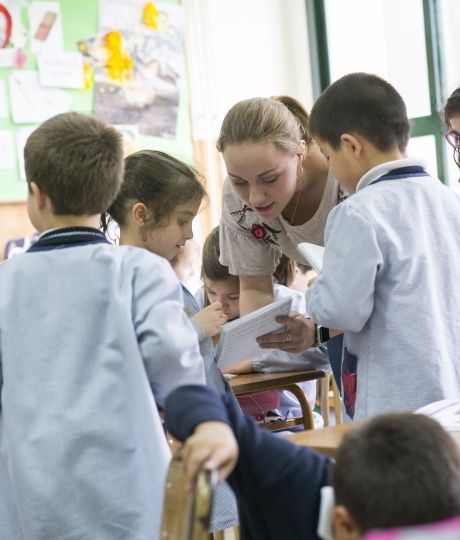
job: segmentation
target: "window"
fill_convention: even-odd
[[[408,155],[421,155],[426,159],[429,171],[440,178],[444,183],[455,184],[458,177],[458,170],[449,167],[452,160],[443,137],[444,127],[439,113],[447,97],[460,83],[460,67],[455,56],[456,34],[460,25],[460,3],[455,0],[374,0],[307,0],[307,7],[315,98],[327,86],[345,74],[356,71],[364,71],[374,73],[390,81],[404,98],[412,125],[412,135],[408,148]],[[444,71],[441,52],[445,49],[450,51],[451,71]],[[440,27],[443,35],[441,41]]]

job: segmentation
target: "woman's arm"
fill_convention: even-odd
[[[240,316],[242,316],[271,303],[274,301],[274,297],[273,280],[271,275],[265,276],[240,276]]]

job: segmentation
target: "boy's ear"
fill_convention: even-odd
[[[36,204],[38,209],[42,209],[46,206],[48,198],[47,197],[45,193],[39,187],[35,182],[31,182],[30,184],[29,182],[29,189],[36,202]]]
[[[354,135],[347,133],[342,134],[340,139],[343,146],[345,148],[352,152],[356,160],[360,159],[363,148],[361,141]]]
[[[133,205],[131,212],[131,216],[133,220],[136,225],[141,226],[145,225],[149,219],[149,212],[146,206],[142,202],[138,202]]]
[[[336,540],[358,540],[361,538],[361,534],[356,523],[345,506],[338,505],[334,508],[333,515],[333,526],[334,536]]]

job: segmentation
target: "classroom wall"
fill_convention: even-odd
[[[0,170],[0,259],[7,239],[30,234],[33,230],[27,216],[25,204],[27,193],[26,182],[20,178],[18,162],[14,169]],[[187,77],[184,58],[180,88],[179,109],[175,137],[171,139],[139,135],[138,148],[153,148],[171,153],[187,161],[193,161],[193,150],[189,109],[189,99]],[[59,0],[62,18],[64,51],[77,51],[77,41],[93,36],[98,28],[98,12],[99,2],[95,0]],[[94,87],[87,90],[66,90],[72,97],[71,109],[83,113],[92,113],[94,109]],[[7,116],[0,119],[0,130],[10,130],[14,135],[21,127],[34,127],[30,125],[15,125],[12,120],[8,91],[8,77],[12,70],[11,68],[0,68],[0,81],[5,85]],[[28,59],[23,69],[36,69],[37,64],[36,57],[30,50],[29,39],[24,49]],[[32,2],[23,1],[21,11],[21,20],[24,27],[28,31],[29,21],[27,8]],[[165,3],[179,4],[179,0],[160,0]],[[17,3],[13,0],[6,0],[7,5]]]
[[[286,94],[296,98],[309,109],[313,100],[308,42],[306,6],[303,0],[184,0],[186,19],[186,54],[189,77],[192,130],[197,164],[206,173],[209,204],[197,221],[196,232],[198,239],[219,222],[221,210],[221,189],[225,172],[220,154],[216,151],[215,144],[222,120],[229,108],[239,100],[257,96],[268,96]]]
[[[183,73],[176,138],[171,140],[156,138],[141,138],[139,146],[157,148],[193,163],[205,174],[209,200],[199,216],[195,229],[196,238],[201,242],[209,230],[218,223],[220,215],[220,195],[224,172],[221,156],[215,151],[215,142],[222,118],[233,103],[241,99],[258,95],[288,94],[294,96],[309,108],[312,102],[306,13],[304,0],[203,0],[182,0],[185,14],[185,34],[186,60]],[[32,229],[25,212],[26,185],[18,179],[16,170],[13,177],[8,177],[0,170],[0,254],[7,238],[29,234]],[[60,0],[63,17],[65,50],[75,50],[75,41],[92,35],[97,28],[98,0]],[[87,113],[93,110],[93,90],[85,92],[73,91],[75,96],[75,110]],[[0,69],[0,77],[7,76],[7,70]],[[35,67],[34,59],[30,58],[31,67]]]

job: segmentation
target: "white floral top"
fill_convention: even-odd
[[[305,262],[296,249],[298,243],[309,242],[324,246],[324,231],[328,214],[338,203],[346,197],[337,180],[329,173],[323,196],[319,208],[312,218],[302,225],[293,226],[281,216],[276,219],[264,221],[248,206],[244,205],[234,192],[228,178],[224,181],[222,200],[222,215],[220,227],[220,262],[229,267],[230,274],[237,275],[271,275],[275,270],[281,255],[284,254],[300,263]]]

